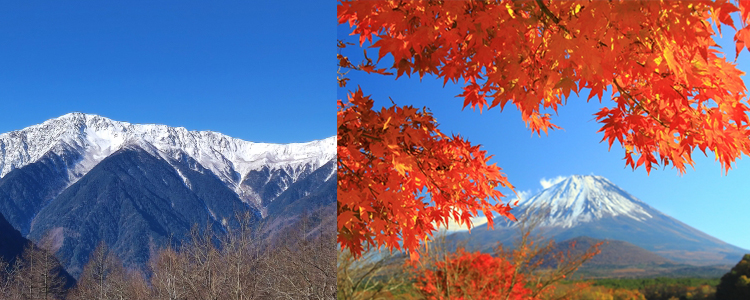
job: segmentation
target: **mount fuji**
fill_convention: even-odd
[[[91,114],[71,113],[21,130],[0,134],[0,212],[15,229],[35,242],[48,235],[60,245],[57,255],[71,274],[77,275],[99,241],[104,241],[128,265],[139,267],[145,264],[153,247],[179,243],[195,223],[201,226],[211,224],[215,231],[223,231],[235,221],[238,214],[248,213],[258,220],[276,219],[279,215],[300,211],[289,206],[302,206],[310,212],[332,206],[335,198],[335,137],[303,143],[277,144],[248,142],[211,131],[190,131],[184,128],[150,124],[130,124]]]
[[[725,264],[733,264],[749,251],[726,243],[662,213],[618,187],[604,177],[589,175],[572,175],[529,198],[521,201],[512,211],[520,220],[526,216],[538,222],[537,228],[547,237],[560,241],[585,236],[593,238],[625,241],[677,262],[698,265]],[[470,246],[485,249],[492,246],[497,242],[511,243],[518,231],[518,222],[496,222],[495,230],[489,230],[486,225],[472,229],[471,233],[465,232],[455,233],[451,239],[466,240]]]

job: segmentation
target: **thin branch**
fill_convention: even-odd
[[[542,0],[536,0],[537,5],[538,5],[543,13],[548,17],[559,27],[567,34],[574,38],[575,38],[575,35],[571,34],[569,30],[563,25],[559,24],[560,22],[560,18],[559,18],[550,11],[548,7],[544,4]]]
[[[659,123],[661,125],[666,128],[670,127],[657,117],[655,116],[639,102],[636,98],[631,95],[623,88],[618,84],[616,79],[612,81],[614,86],[617,88],[621,95],[627,96],[626,97],[626,98],[631,100],[636,106],[642,110],[653,119]]]

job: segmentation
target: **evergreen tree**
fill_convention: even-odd
[[[718,286],[717,285],[716,298],[717,300],[730,299],[750,299],[750,254],[746,254],[743,258],[737,265],[733,267],[731,271],[723,276],[722,277]]]

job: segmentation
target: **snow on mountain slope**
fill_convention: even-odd
[[[66,151],[76,151],[84,157],[69,172],[69,179],[72,184],[105,158],[120,149],[129,145],[136,145],[171,162],[179,160],[182,155],[187,155],[208,169],[239,194],[246,201],[256,201],[248,190],[240,185],[248,172],[262,168],[283,169],[294,181],[300,176],[315,170],[336,156],[335,137],[305,143],[277,144],[248,142],[211,131],[189,131],[185,128],[150,124],[134,124],[116,121],[96,115],[79,113],[70,113],[21,130],[0,134],[0,179],[13,170],[37,161],[45,154],[49,152],[60,154]]]
[[[518,207],[514,209],[514,213],[523,213],[534,207],[543,207],[549,210],[549,216],[539,226],[559,226],[563,228],[569,228],[581,223],[589,222],[606,217],[627,217],[639,221],[650,219],[661,213],[621,189],[605,178],[600,176],[593,176],[573,175],[549,187],[532,197],[519,203]]]

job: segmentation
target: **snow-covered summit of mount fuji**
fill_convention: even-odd
[[[547,188],[530,198],[522,201],[517,208],[514,208],[514,213],[525,213],[531,208],[537,209],[542,208],[544,214],[550,214],[539,226],[559,226],[563,228],[569,228],[581,223],[589,222],[606,217],[625,217],[639,221],[649,219],[662,214],[615,185],[604,177],[591,175],[573,175]]]
[[[534,236],[561,241],[582,237],[624,241],[653,252],[666,258],[677,262],[701,265],[709,265],[734,263],[748,251],[726,243],[667,215],[662,213],[636,198],[603,177],[590,175],[572,175],[551,180],[543,179],[539,182],[546,188],[532,197],[519,200],[519,205],[510,210],[519,220],[497,222],[494,230],[488,226],[479,226],[470,232],[457,232],[449,237],[454,241],[467,241],[468,245],[475,249],[484,249],[495,248],[498,242],[508,245],[517,240],[524,231],[519,229],[535,229]]]
[[[70,171],[71,183],[82,176],[101,161],[113,153],[125,147],[136,146],[166,159],[179,159],[186,154],[231,186],[238,187],[248,172],[265,168],[272,170],[283,169],[293,177],[302,170],[307,173],[320,167],[336,156],[335,137],[303,143],[279,144],[249,142],[210,131],[190,131],[185,128],[151,124],[134,124],[112,120],[101,116],[75,112],[19,130],[0,134],[0,179],[12,171],[37,161],[49,153],[60,155],[74,151],[80,159]]]

